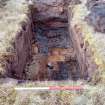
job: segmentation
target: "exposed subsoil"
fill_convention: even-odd
[[[28,64],[29,66],[30,67],[26,67],[26,76],[28,79],[39,80],[68,80],[73,79],[71,80],[76,80],[80,78],[80,72],[77,60],[76,59],[74,51],[72,46],[72,42],[71,42],[69,33],[68,28],[68,21],[67,19],[57,18],[52,18],[47,20],[41,21],[34,21],[34,29],[33,46],[33,59],[31,63],[32,64]],[[31,68],[33,65],[33,69]],[[34,72],[34,76],[33,74]]]
[[[40,2],[34,4],[36,5],[30,5],[30,12],[28,16],[29,19],[27,23],[22,25],[22,30],[18,35],[16,39],[15,45],[16,49],[16,58],[14,58],[9,68],[10,76],[14,78],[29,80],[35,80],[39,81],[50,80],[74,80],[83,79],[87,78],[88,74],[87,71],[85,74],[86,68],[84,71],[85,60],[80,56],[85,55],[75,46],[79,46],[80,43],[76,43],[76,42],[80,42],[76,38],[78,37],[74,37],[74,40],[72,40],[73,35],[70,35],[70,25],[68,21],[68,17],[67,4],[64,3],[66,2],[61,2],[56,5],[52,3],[48,5],[45,2],[45,5],[42,1]],[[76,59],[78,58],[82,58],[80,60]],[[76,53],[80,53],[79,55]],[[80,69],[82,68],[83,70]]]

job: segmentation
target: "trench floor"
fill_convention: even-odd
[[[75,54],[73,49],[71,40],[70,39],[68,28],[68,21],[63,20],[59,19],[51,19],[44,22],[38,21],[36,21],[36,23],[34,27],[34,34],[33,38],[32,51],[33,55],[32,60],[31,62],[27,64],[26,69],[26,75],[27,79],[38,80],[74,80],[78,80],[76,79],[80,78],[80,73],[78,63],[76,59]]]

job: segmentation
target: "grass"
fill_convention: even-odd
[[[95,71],[94,75],[92,76],[93,78],[93,82],[95,82],[97,84],[104,83],[105,81],[105,37],[103,33],[99,32],[95,32],[92,26],[88,25],[86,21],[84,20],[87,15],[89,12],[84,4],[79,4],[81,5],[71,6],[73,7],[72,10],[74,14],[74,16],[71,23],[72,25],[72,27],[76,25],[78,25],[81,29],[82,35],[83,33],[84,42],[88,42],[92,53],[91,59],[93,59],[93,60],[98,67],[99,68],[95,69],[93,68],[92,72],[93,71]]]
[[[105,89],[103,85],[96,85],[94,88],[94,86],[89,89],[82,90],[78,91],[72,91],[68,90],[62,91],[56,90],[58,91],[29,91],[21,90],[21,91],[13,89],[16,87],[29,87],[50,86],[61,85],[65,86],[67,85],[72,86],[74,83],[74,85],[78,85],[81,84],[81,81],[76,82],[78,83],[72,81],[60,82],[53,82],[55,81],[49,82],[29,82],[23,83],[19,85],[20,84],[17,84],[16,80],[12,80],[13,79],[9,80],[9,83],[7,82],[4,83],[4,82],[0,85],[0,104],[3,105],[103,105],[105,104],[104,99],[105,101]],[[90,86],[85,83],[84,85],[85,86]],[[4,81],[6,80],[2,80]],[[11,84],[10,83],[11,80]]]
[[[2,57],[2,59],[4,55],[6,54],[7,58],[9,56],[7,56],[10,52],[11,53],[15,52],[15,49],[13,45],[14,42],[17,34],[21,29],[21,22],[26,21],[27,21],[28,6],[27,5],[25,0],[1,0],[0,3],[0,58]],[[6,72],[6,61],[7,60],[3,59],[3,62],[1,58],[0,61],[1,62],[0,65],[0,75],[4,75]]]
[[[86,37],[84,38],[88,41],[92,48],[94,52],[94,56],[93,57],[96,62],[99,66],[100,67],[99,70],[98,69],[93,77],[92,82],[88,83],[87,82],[82,80],[78,80],[77,82],[71,81],[66,81],[59,82],[55,81],[49,82],[48,81],[42,82],[36,82],[26,81],[25,83],[19,84],[18,85],[18,80],[10,79],[9,78],[5,79],[0,79],[0,105],[105,105],[105,85],[104,87],[105,79],[105,72],[104,67],[105,69],[104,56],[104,51],[105,47],[104,44],[105,40],[102,34],[96,33],[92,33],[91,32],[90,26],[87,26],[86,23],[83,23],[84,25],[88,27],[88,31],[89,32],[85,31]],[[26,14],[28,10],[27,4],[26,4],[25,0],[6,0],[6,2],[2,2],[4,1],[2,0],[0,2],[0,54],[0,73],[2,74],[4,73],[5,75],[5,67],[6,61],[3,57],[3,53],[5,55],[11,54],[9,53],[14,52],[14,48],[12,44],[14,42],[16,35],[16,34],[20,29],[21,31],[21,22],[27,20],[27,18]],[[25,87],[52,86],[64,86],[81,85],[81,84],[85,86],[91,86],[91,88],[90,89],[86,89],[82,91],[33,91],[17,91],[13,88],[18,87]],[[75,11],[77,13],[74,22],[75,23],[83,22],[82,20],[81,22],[81,17],[85,16],[86,12],[83,11],[86,9],[81,9],[82,7],[80,4],[79,8],[76,8]],[[85,26],[83,29],[87,29]],[[94,34],[94,38],[93,35],[93,34]]]

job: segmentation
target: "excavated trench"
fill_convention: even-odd
[[[23,30],[25,30],[30,29],[28,30],[32,32],[26,32],[29,34],[23,34],[22,36],[22,32],[18,33],[20,34],[15,44],[16,49],[18,57],[11,63],[11,70],[8,71],[11,73],[9,73],[11,77],[20,79],[31,80],[43,81],[46,80],[70,80],[87,79],[88,75],[88,72],[84,72],[84,75],[83,72],[82,74],[83,70],[81,70],[82,63],[81,65],[78,61],[78,55],[76,55],[76,51],[73,44],[75,43],[76,46],[76,43],[71,40],[72,35],[69,29],[68,14],[66,9],[66,12],[63,12],[63,15],[57,17],[55,16],[47,17],[47,19],[45,15],[45,17],[35,8],[31,7],[29,17],[29,25],[27,29],[25,25],[22,26]],[[24,44],[19,42],[20,40],[21,42],[23,36]],[[24,47],[18,47],[19,45]],[[16,43],[18,43],[17,47],[16,44]]]
[[[80,72],[78,63],[75,56],[73,48],[68,29],[68,21],[67,19],[57,18],[49,18],[48,20],[40,21],[35,20],[33,23],[34,23],[34,28],[33,33],[34,31],[33,44],[33,61],[31,61],[35,63],[31,64],[31,67],[33,64],[34,71],[36,68],[36,71],[40,71],[40,74],[37,75],[40,77],[35,78],[35,76],[31,77],[28,73],[31,71],[33,74],[33,71],[29,66],[27,70],[26,69],[27,73],[26,74],[29,79],[37,79],[41,80],[45,79],[56,80],[66,80],[70,79],[77,80],[79,77],[80,79]],[[43,72],[44,70],[46,74],[44,74],[35,66],[39,66],[39,69],[40,67]],[[42,76],[45,75],[45,77]]]

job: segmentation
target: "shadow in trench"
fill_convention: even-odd
[[[35,33],[33,38],[35,46],[37,46],[38,50],[38,52],[32,55],[35,57],[33,58],[37,57],[37,55],[41,57],[36,60],[34,59],[37,67],[38,65],[40,70],[37,69],[37,71],[40,71],[40,74],[36,74],[35,76],[37,77],[36,80],[70,80],[70,79],[75,80],[79,79],[80,77],[78,62],[77,61],[73,50],[72,43],[70,39],[68,28],[68,23],[67,19],[66,21],[62,19],[56,18],[50,19],[52,20],[48,19],[50,20],[44,22],[38,21],[34,22],[36,23],[34,27],[34,33]],[[43,58],[43,57],[45,57],[44,61]],[[46,75],[47,76],[42,76],[44,75]],[[40,55],[43,55],[41,56]],[[37,63],[38,62],[40,63]],[[41,74],[42,72],[42,75]]]

